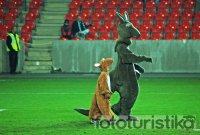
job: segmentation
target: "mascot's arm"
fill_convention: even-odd
[[[144,56],[138,56],[134,54],[128,49],[127,48],[126,46],[120,46],[118,51],[120,56],[121,56],[123,64],[124,63],[128,63],[126,64],[135,63],[139,63],[144,61],[149,62],[151,62],[151,58]]]
[[[108,99],[111,95],[111,93],[108,86],[107,79],[107,75],[104,71],[104,73],[100,73],[102,74],[100,75],[98,81],[99,89],[99,93],[106,96]]]

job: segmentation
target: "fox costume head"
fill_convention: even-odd
[[[99,67],[101,71],[106,72],[109,70],[110,66],[113,62],[113,59],[111,58],[102,58],[100,62],[95,64],[94,66],[97,67]]]

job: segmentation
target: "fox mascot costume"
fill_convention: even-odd
[[[111,110],[110,104],[109,100],[112,94],[111,90],[110,79],[109,73],[108,73],[110,66],[113,62],[112,58],[108,58],[104,59],[104,57],[100,62],[95,64],[95,68],[96,67],[100,68],[101,72],[101,73],[98,79],[94,96],[93,97],[92,102],[89,113],[89,118],[91,121],[92,122],[99,119],[102,115],[106,118],[105,119],[109,121],[113,119],[114,116]]]

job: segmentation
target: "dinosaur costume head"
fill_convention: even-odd
[[[101,71],[106,72],[109,70],[110,66],[113,62],[112,58],[102,58],[102,60],[98,63],[97,63],[93,66],[98,67],[99,67]]]
[[[116,12],[117,17],[118,16],[120,23],[118,26],[118,30],[117,28],[118,34],[118,42],[124,42],[128,45],[132,44],[131,43],[131,42],[130,38],[135,37],[133,38],[138,38],[140,37],[140,33],[138,29],[135,27],[133,25],[130,21],[127,12],[124,13],[124,15],[122,15],[118,12]]]

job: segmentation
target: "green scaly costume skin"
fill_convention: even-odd
[[[118,61],[116,66],[114,70],[110,72],[111,86],[112,93],[113,92],[117,91],[120,95],[120,99],[118,103],[113,105],[112,108],[113,112],[117,115],[126,120],[130,118],[131,109],[133,106],[137,98],[139,89],[138,81],[137,81],[140,75],[140,73],[144,73],[144,69],[135,63],[139,63],[144,61],[148,62],[152,62],[152,59],[148,57],[144,56],[138,56],[133,53],[130,51],[128,46],[132,44],[130,38],[132,37],[136,38],[140,37],[140,33],[139,30],[132,25],[129,20],[128,14],[125,12],[123,17],[120,13],[117,12],[117,15],[120,21],[120,23],[118,27],[118,39],[115,48],[115,52],[117,52],[118,56]],[[74,109],[84,115],[88,116],[88,110],[82,109]]]

